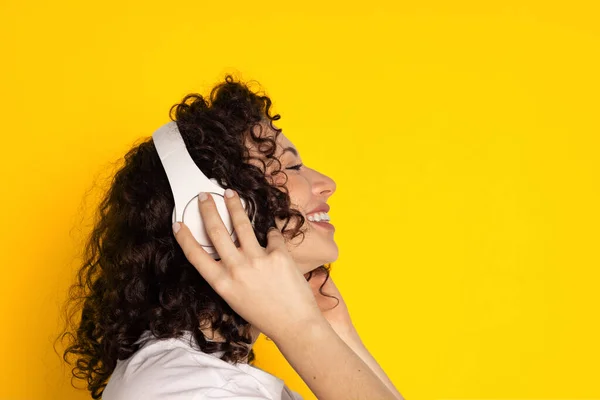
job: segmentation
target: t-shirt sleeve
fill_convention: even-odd
[[[103,400],[210,400],[219,399],[260,400],[281,400],[281,395],[274,392],[280,389],[275,389],[264,385],[259,379],[220,360],[206,356],[198,357],[186,348],[157,349],[154,353],[148,354],[140,352],[127,362],[120,364],[111,377],[102,395]]]
[[[202,395],[202,399],[210,400],[219,399],[253,400],[275,400],[269,395],[255,387],[240,385],[235,381],[230,381],[222,387],[212,389]]]
[[[144,381],[140,379],[132,381],[125,385],[120,385],[104,391],[103,400],[212,400],[216,399],[243,400],[280,400],[280,398],[275,399],[270,395],[257,387],[244,382],[239,384],[234,381],[208,383],[210,382],[203,382],[201,378],[194,384],[179,377],[172,376],[168,381],[155,380],[154,382]]]

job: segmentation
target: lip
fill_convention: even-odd
[[[324,203],[306,214],[307,216],[310,214],[318,212],[329,212],[330,208],[330,207],[328,204]]]
[[[327,230],[334,231],[335,231],[335,226],[327,222],[320,222],[307,220],[309,223]]]

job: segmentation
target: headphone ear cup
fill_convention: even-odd
[[[206,231],[205,225],[198,206],[198,196],[194,196],[187,204],[183,212],[182,222],[185,223],[198,243],[214,258],[220,258],[211,240]],[[221,194],[210,192],[214,201],[220,217],[232,240],[237,247],[239,244],[238,239],[233,227],[232,221],[226,205],[224,197]],[[172,216],[172,222],[175,223],[176,213],[174,208]],[[241,199],[242,204],[245,210],[245,201]]]

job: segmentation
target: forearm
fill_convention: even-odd
[[[384,371],[365,346],[355,329],[350,329],[343,331],[336,331],[340,337],[368,366],[373,372],[387,387],[394,395],[397,400],[405,400],[401,394],[395,387]]]
[[[351,349],[333,329],[325,319],[318,321],[294,332],[290,332],[280,337],[271,337],[286,359],[319,400],[337,400],[341,398],[356,400],[394,400],[394,396],[390,390],[357,353]]]

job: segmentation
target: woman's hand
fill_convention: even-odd
[[[312,271],[312,276],[308,282],[313,292],[314,297],[319,308],[323,316],[330,324],[335,331],[344,338],[357,333],[351,319],[347,306],[340,292],[334,282],[331,275],[325,282],[326,274],[322,269],[317,269]],[[338,299],[324,296],[318,291],[323,282],[322,292],[328,295],[334,296]],[[307,273],[304,277],[308,277]]]
[[[205,201],[199,201],[200,212],[207,232],[221,259],[217,261],[212,258],[196,240],[188,228],[181,222],[179,231],[174,225],[175,238],[183,250],[186,257],[210,285],[239,315],[266,335],[274,339],[305,329],[307,325],[324,322],[310,287],[298,268],[285,244],[283,236],[278,229],[273,228],[268,232],[267,247],[263,248],[258,242],[252,226],[237,194],[233,191],[233,198],[225,197],[225,201],[241,246],[237,248],[221,219],[211,194]]]

